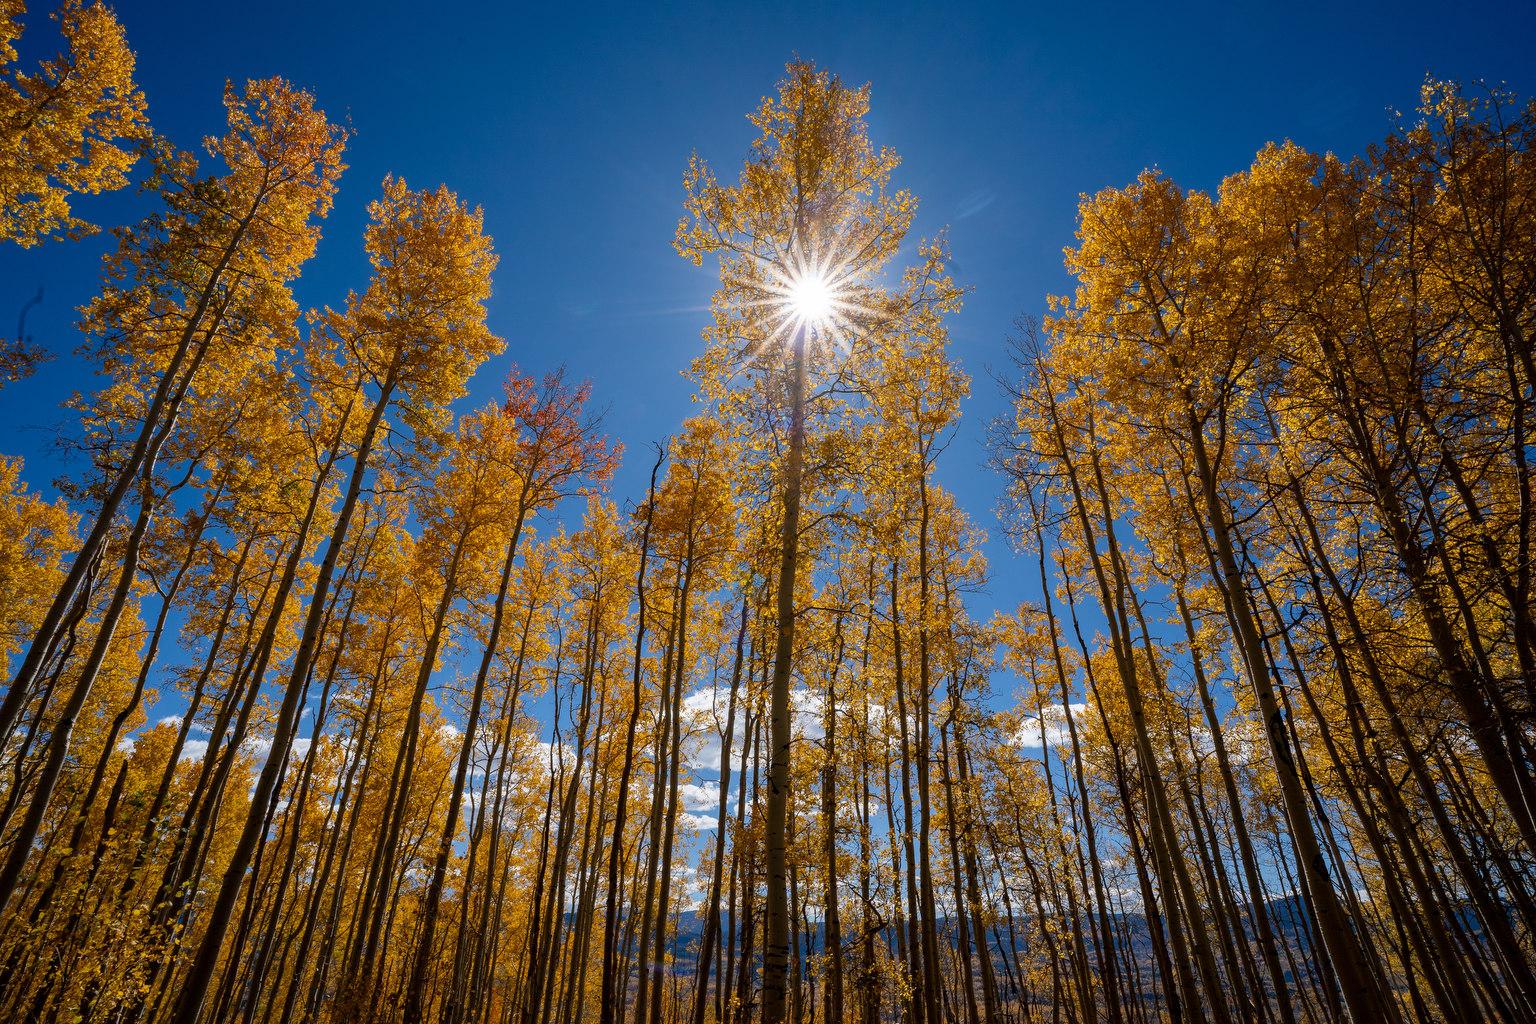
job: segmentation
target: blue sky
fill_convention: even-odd
[[[1060,252],[1071,241],[1077,195],[1131,180],[1143,167],[1158,166],[1189,187],[1209,187],[1246,164],[1265,141],[1289,137],[1308,147],[1354,153],[1387,131],[1392,109],[1411,109],[1425,72],[1536,91],[1536,7],[1529,3],[1484,6],[1476,18],[1456,15],[1447,4],[995,5],[835,4],[617,8],[564,4],[237,3],[119,2],[155,126],[185,148],[220,128],[223,80],[281,74],[315,91],[324,110],[356,129],[336,209],[298,291],[302,304],[339,303],[367,274],[359,243],[367,204],[387,171],[420,186],[444,182],[483,208],[501,256],[490,320],[509,348],[476,379],[465,408],[492,398],[510,362],[539,373],[562,363],[593,382],[596,399],[631,454],[613,489],[622,501],[643,489],[649,442],[666,437],[691,410],[689,384],[678,374],[695,352],[713,279],[671,252],[685,162],[695,148],[732,177],[753,135],[744,117],[797,53],[873,89],[872,136],[905,157],[896,182],[920,196],[919,234],[950,226],[957,276],[974,290],[953,325],[953,352],[976,380],[960,434],[949,449],[940,476],[992,538],[993,593],[976,601],[978,618],[1031,592],[1029,562],[1009,560],[991,511],[1001,484],[983,465],[983,423],[1002,409],[986,375],[1016,314],[1039,314],[1046,294],[1067,289]],[[58,402],[91,382],[71,358],[73,309],[92,294],[105,239],[26,250],[0,248],[0,326],[9,334],[18,308],[42,286],[46,301],[28,319],[29,333],[60,355],[27,384],[0,392],[0,452],[27,457],[26,480],[44,493],[63,468],[52,446],[55,429],[68,424]],[[108,225],[148,210],[147,197],[123,194],[81,202],[81,213]],[[36,13],[27,54],[47,35]]]

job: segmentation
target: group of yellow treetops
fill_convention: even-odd
[[[349,132],[282,77],[229,85],[226,123],[194,154],[155,132],[121,24],[102,3],[67,0],[54,17],[0,0],[0,246],[62,246],[99,229],[75,214],[79,197],[147,182],[154,209],[115,231],[73,343],[101,387],[69,400],[79,469],[50,499],[17,458],[0,461],[0,1019],[32,1022],[602,1024],[1078,1024],[1528,1021],[1536,1018],[1536,501],[1536,106],[1500,91],[1428,81],[1419,109],[1358,158],[1273,144],[1207,194],[1153,172],[1082,200],[1066,266],[1076,286],[997,344],[1013,415],[990,433],[1013,560],[988,569],[979,524],[934,477],[972,383],[948,353],[947,325],[963,299],[944,239],[911,236],[918,199],[897,187],[899,158],[867,135],[870,90],[797,60],[750,117],[758,137],[738,175],[688,162],[675,250],[720,278],[691,376],[700,402],[664,443],[608,438],[578,368],[538,378],[507,371],[500,401],[469,408],[466,382],[510,347],[486,321],[496,255],[478,208],[439,184],[384,179],[361,241],[372,272],[325,307],[301,310],[293,295],[341,184]],[[983,622],[967,611],[991,571],[1025,576],[1037,599]],[[49,352],[18,336],[0,349],[0,383],[13,390]],[[41,30],[63,34],[58,57],[25,67],[15,43]],[[610,493],[620,456],[644,463],[644,493]]]

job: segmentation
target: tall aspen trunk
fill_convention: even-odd
[[[777,632],[770,689],[768,794],[766,803],[765,866],[766,881],[762,1024],[784,1024],[789,970],[788,830],[791,742],[789,691],[795,640],[795,590],[798,564],[801,491],[805,437],[807,326],[796,331],[793,347],[789,401],[790,425],[784,482],[782,530],[777,588]]]
[[[703,1024],[706,1014],[710,976],[721,926],[720,905],[724,871],[731,772],[731,763],[738,695],[743,671],[745,646],[749,623],[749,582],[743,589],[730,690],[728,699],[726,725],[722,740],[719,788],[719,802],[710,886],[704,903],[704,929],[700,940],[691,1024]],[[725,980],[721,976],[716,988],[723,986]]]

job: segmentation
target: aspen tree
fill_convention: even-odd
[[[102,3],[67,0],[53,15],[67,49],[29,73],[14,66],[25,0],[6,0],[0,7],[0,237],[27,248],[48,237],[77,236],[95,228],[73,214],[70,202],[74,196],[94,194],[122,188],[139,156],[139,147],[150,140],[145,98],[134,80],[136,58],[113,11]]]

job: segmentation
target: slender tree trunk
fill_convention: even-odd
[[[737,703],[744,661],[745,644],[749,621],[749,582],[743,589],[731,685],[728,700],[726,725],[722,740],[718,809],[711,881],[704,905],[704,929],[700,940],[691,1024],[704,1024],[708,999],[710,972],[721,926],[720,905],[724,869],[728,814],[728,796],[731,780],[731,762]],[[725,982],[723,977],[717,989]]]
[[[780,561],[777,585],[777,633],[770,689],[769,785],[766,804],[765,863],[766,885],[762,1024],[784,1024],[789,966],[789,910],[787,884],[787,848],[791,745],[789,690],[795,639],[795,591],[798,565],[802,467],[805,439],[807,328],[803,326],[796,333],[793,348],[789,402],[791,419],[785,473]]]

